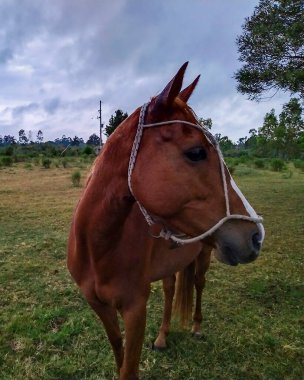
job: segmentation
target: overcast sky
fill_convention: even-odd
[[[245,96],[237,93],[233,74],[240,65],[235,40],[246,17],[250,16],[258,2],[253,0],[56,0],[49,1],[32,0],[0,0],[0,135],[11,134],[18,138],[18,130],[24,129],[35,137],[40,128],[43,132],[45,141],[64,135],[72,137],[76,135],[86,140],[92,133],[99,134],[99,123],[96,118],[100,98],[103,103],[103,120],[105,124],[117,108],[130,113],[162,89],[185,61],[190,61],[183,85],[189,84],[199,73],[202,77],[190,103],[198,115],[205,118],[211,117],[213,121],[213,132],[227,135],[234,141],[246,135],[251,128],[260,128],[265,114],[273,107],[279,112],[287,97],[279,94],[267,102],[257,103],[247,100]]]

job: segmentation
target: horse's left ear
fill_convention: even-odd
[[[192,94],[200,78],[200,75],[198,75],[198,77],[187,87],[180,92],[178,96],[180,99],[186,103]]]
[[[176,75],[174,77],[167,85],[161,93],[156,97],[155,102],[155,107],[158,108],[158,106],[164,107],[165,106],[169,106],[173,104],[174,100],[179,94],[182,86],[184,74],[188,64],[188,62],[185,62],[178,71]]]

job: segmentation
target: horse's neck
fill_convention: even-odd
[[[83,200],[86,206],[91,205],[93,215],[101,235],[112,235],[114,240],[119,233],[134,204],[134,200],[130,193],[128,186],[128,170],[129,158],[135,134],[137,114],[130,116],[130,120],[127,119],[125,124],[120,127],[105,145],[101,154],[96,161],[83,197]]]

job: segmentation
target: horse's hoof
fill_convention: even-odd
[[[200,332],[192,332],[191,334],[194,338],[199,339],[203,339],[204,337],[202,333]]]
[[[165,352],[167,350],[167,346],[162,346],[164,347],[160,346],[156,346],[153,342],[152,345],[152,350],[158,352]]]

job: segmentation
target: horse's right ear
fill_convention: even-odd
[[[167,107],[172,105],[174,101],[174,100],[179,94],[182,86],[184,74],[188,64],[188,62],[185,62],[178,71],[176,75],[173,78],[167,85],[160,94],[156,96],[154,110],[158,108],[159,107]]]
[[[188,100],[192,94],[200,78],[200,75],[198,75],[198,76],[189,86],[182,90],[178,96],[184,103],[187,103]]]

